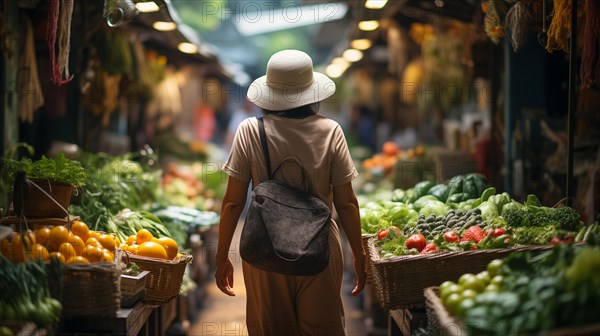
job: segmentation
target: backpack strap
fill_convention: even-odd
[[[270,162],[270,156],[268,148],[266,132],[265,131],[264,122],[263,117],[258,117],[259,134],[262,147],[266,166],[268,174],[268,178],[272,180],[272,174]]]

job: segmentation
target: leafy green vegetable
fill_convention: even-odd
[[[13,180],[20,171],[25,171],[27,177],[31,179],[44,179],[71,184],[76,187],[80,187],[86,185],[87,174],[80,162],[66,158],[64,153],[60,152],[55,158],[50,158],[43,156],[37,162],[25,157],[19,160],[9,159],[2,159],[7,170],[9,180]]]
[[[477,208],[481,209],[481,214],[483,219],[487,221],[499,216],[499,212],[498,208],[495,203],[494,203],[487,201],[479,205]]]
[[[443,184],[438,184],[429,189],[430,190],[426,193],[429,195],[435,196],[436,198],[442,202],[446,202],[446,201],[448,194],[448,189],[447,185]]]
[[[413,204],[414,209],[418,211],[422,208],[428,203],[433,201],[434,202],[439,202],[439,201],[435,196],[429,195],[424,195],[416,200]]]
[[[426,202],[423,207],[419,210],[419,214],[428,217],[431,215],[433,215],[437,217],[442,217],[446,215],[449,209],[447,205],[444,203],[439,201],[431,200],[427,202]]]
[[[434,182],[430,181],[423,181],[418,183],[414,186],[415,196],[417,199],[427,194],[427,193],[435,184]]]

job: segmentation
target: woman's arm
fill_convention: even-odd
[[[340,218],[341,224],[348,240],[354,257],[354,270],[357,278],[355,287],[352,292],[353,297],[357,295],[363,290],[366,282],[365,259],[365,251],[363,250],[361,232],[359,207],[357,199],[350,182],[333,188],[333,199],[336,210]]]
[[[226,294],[231,296],[235,295],[232,289],[233,285],[233,266],[229,257],[229,251],[235,230],[240,216],[245,206],[248,188],[248,183],[229,177],[225,194],[223,199],[219,227],[218,246],[216,256],[216,272],[215,276],[217,285],[220,290]]]

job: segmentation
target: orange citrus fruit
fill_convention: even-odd
[[[81,256],[75,256],[67,260],[66,264],[84,263],[89,263],[89,261],[85,258]]]
[[[88,239],[91,238],[97,238],[99,237],[101,233],[96,231],[89,230],[88,235]]]
[[[46,248],[42,245],[38,243],[36,243],[28,253],[28,257],[33,260],[37,260],[40,259],[44,261],[47,261],[49,257],[49,253]]]
[[[127,251],[132,253],[134,254],[138,254],[138,251],[139,245],[135,244],[131,244],[133,245],[128,245],[127,250]]]
[[[35,236],[33,232],[29,230],[25,233],[23,233],[23,241],[20,233],[15,236],[11,245],[12,249],[12,254],[13,262],[25,262],[25,257],[26,251],[32,250],[36,243]]]
[[[50,259],[55,258],[64,263],[66,262],[65,257],[59,252],[51,252],[49,256]]]
[[[65,242],[68,242],[69,232],[66,227],[62,226],[59,225],[54,227],[50,230],[50,234],[48,240],[48,244],[49,248],[53,251],[57,251],[61,244]]]
[[[173,259],[178,253],[178,244],[172,238],[166,237],[162,237],[158,239],[159,244],[161,244],[166,251],[167,253],[167,258],[169,259]]]
[[[153,236],[150,231],[149,231],[146,229],[141,229],[137,232],[136,237],[136,243],[139,244],[140,244],[151,241],[151,240],[153,237]]]
[[[136,239],[136,235],[130,235],[127,239],[125,243],[128,245],[132,245],[135,241]]]
[[[81,221],[76,221],[71,224],[71,231],[74,235],[79,236],[85,242],[88,238],[90,230],[86,223],[85,223]]]
[[[113,262],[114,260],[114,256],[106,249],[104,249],[103,252],[102,257],[101,255],[100,261],[109,262]]]
[[[67,260],[78,255],[75,249],[71,243],[67,242],[61,244],[58,250],[65,258]]]
[[[115,239],[113,235],[107,234],[102,234],[97,238],[103,248],[113,251],[115,248]]]
[[[87,245],[84,249],[81,256],[85,258],[89,261],[91,262],[95,262],[99,261],[102,257],[103,253],[103,249],[99,247]]]
[[[80,236],[75,235],[71,235],[73,236],[70,236],[68,241],[73,247],[74,248],[77,255],[81,255],[82,251],[86,245]]]
[[[12,243],[5,238],[0,241],[1,251],[2,255],[3,255],[9,259],[11,258],[12,254]]]
[[[167,253],[164,247],[160,244],[151,241],[147,241],[139,245],[137,254],[142,256],[158,258],[167,259]]]
[[[87,239],[85,243],[86,246],[90,246],[89,245],[101,248],[103,248],[102,244],[100,243],[98,239],[94,237],[91,237]]]
[[[36,242],[42,245],[46,245],[48,241],[50,234],[50,228],[46,227],[39,227],[35,232],[35,234]]]

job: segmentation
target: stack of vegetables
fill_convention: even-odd
[[[157,202],[166,205],[172,205],[209,211],[218,211],[220,205],[219,201],[224,194],[226,182],[226,174],[222,172],[216,164],[202,163],[197,162],[189,164],[176,163],[170,163],[167,168],[162,177]]]
[[[552,250],[536,255],[525,253],[514,253],[502,260],[494,260],[488,265],[487,270],[478,274],[464,274],[457,282],[447,281],[439,286],[439,295],[446,310],[452,315],[459,318],[471,335],[502,335],[535,334],[553,329],[570,327],[579,328],[600,322],[598,315],[600,308],[600,249],[595,238],[585,245],[559,244]],[[587,334],[597,333],[600,328],[590,329]],[[571,329],[562,334],[576,334],[575,330]]]
[[[361,221],[363,234],[377,234],[376,244],[383,258],[399,255],[494,248],[500,248],[516,245],[541,245],[585,240],[587,228],[583,226],[578,213],[571,207],[543,207],[536,195],[529,195],[524,204],[512,199],[508,193],[497,194],[494,187],[486,188],[486,179],[478,174],[468,174],[454,177],[446,184],[436,184],[430,181],[419,182],[412,188],[406,190],[398,189],[393,191],[391,201],[369,202],[361,206]]]
[[[16,322],[33,322],[40,326],[56,323],[60,320],[62,309],[62,304],[57,300],[51,297],[48,282],[48,276],[56,277],[59,282],[62,274],[62,266],[59,262],[53,261],[47,264],[39,259],[33,262],[16,264],[1,256],[0,257],[0,299],[0,327],[5,323]]]

